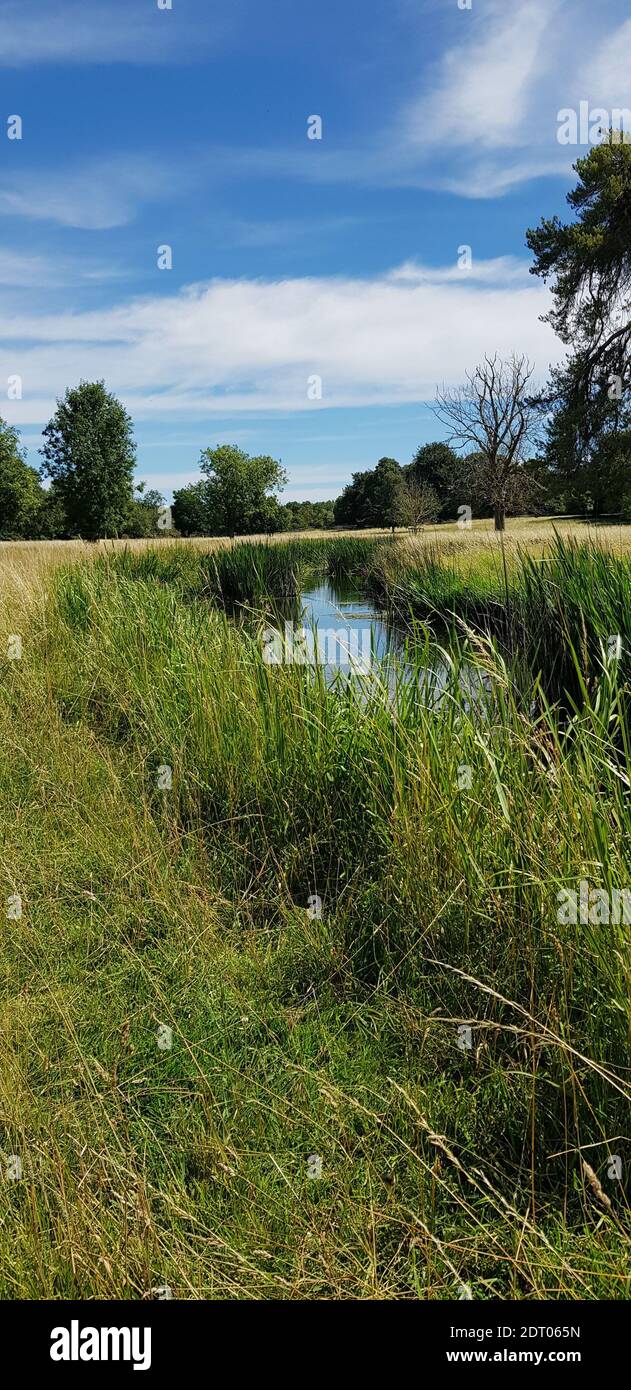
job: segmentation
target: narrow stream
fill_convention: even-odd
[[[448,664],[435,650],[421,671],[414,657],[414,639],[372,604],[369,598],[354,586],[328,580],[317,584],[302,593],[299,608],[301,625],[309,650],[323,667],[328,684],[357,675],[364,677],[378,670],[380,682],[387,685],[393,699],[401,686],[410,691],[412,682],[416,683],[419,698],[425,703],[433,704],[440,701],[451,674]],[[460,681],[468,697],[481,707],[489,683],[481,673],[470,667],[460,671]]]
[[[439,703],[451,675],[451,667],[438,651],[415,645],[414,635],[395,623],[351,582],[347,584],[314,578],[311,584],[294,600],[276,600],[269,608],[268,626],[264,635],[264,660],[271,665],[320,666],[328,686],[356,678],[367,694],[372,676],[377,678],[381,689],[387,688],[394,703],[403,692],[406,700],[417,697],[425,705]],[[486,680],[471,667],[460,672],[460,681],[469,697],[478,705],[484,699]]]
[[[402,657],[404,644],[403,637],[372,604],[366,597],[353,587],[325,581],[306,591],[301,595],[302,623],[307,633],[314,632],[318,634],[317,649],[319,657],[325,666],[363,670],[389,657],[395,661]]]

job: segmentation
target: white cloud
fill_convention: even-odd
[[[456,37],[435,65],[423,69],[416,84],[423,92],[405,101],[388,126],[372,134],[370,142],[326,145],[316,150],[249,149],[215,150],[217,174],[256,178],[278,176],[325,184],[341,183],[377,187],[412,187],[442,190],[473,199],[499,197],[526,182],[545,175],[570,178],[577,151],[558,144],[558,111],[587,97],[608,105],[630,105],[628,75],[631,64],[631,20],[616,28],[620,11],[616,0],[538,0],[487,0],[453,17],[449,32]],[[414,6],[416,21],[425,24],[423,8]],[[592,51],[595,59],[586,65],[584,53]]]
[[[607,106],[630,104],[631,19],[619,24],[619,0],[479,0],[470,11],[456,11],[445,28],[451,44],[434,63],[421,67],[414,88],[389,121],[350,143],[326,138],[318,148],[305,140],[292,146],[192,148],[171,167],[152,157],[125,155],[79,169],[17,175],[0,196],[0,211],[87,229],[113,228],[131,222],[140,205],[169,196],[175,183],[188,190],[193,182],[275,178],[327,184],[438,189],[473,198],[497,197],[542,174],[570,177],[576,151],[558,145],[557,111],[585,99]],[[228,27],[240,22],[241,7],[237,0],[189,1],[189,7],[163,13],[152,0],[63,0],[52,8],[49,0],[4,0],[0,15],[0,64],[109,61],[149,62],[200,56],[225,39]],[[289,220],[236,225],[235,234],[241,245],[273,245],[301,233]],[[412,5],[410,22],[422,37],[427,23],[426,5]]]
[[[601,0],[597,14],[588,0],[487,0],[470,12],[462,12],[449,31],[458,36],[436,65],[422,71],[423,95],[405,103],[389,125],[350,145],[324,139],[320,148],[305,140],[292,147],[215,146],[190,148],[186,156],[119,153],[80,166],[13,173],[0,192],[0,212],[92,231],[128,225],[142,207],[223,182],[276,179],[337,185],[426,188],[472,198],[498,197],[542,174],[570,178],[577,150],[558,144],[558,111],[585,99],[608,106],[630,104],[628,74],[631,67],[631,19],[616,27],[617,8],[612,0]],[[281,245],[306,235],[307,224],[296,217],[256,222],[235,219],[228,235],[242,245]],[[124,15],[152,28],[176,15],[147,9],[143,1],[142,13],[123,9]],[[337,220],[322,218],[322,233]],[[104,28],[110,36],[117,28],[111,21]],[[105,10],[97,5],[92,18]]]
[[[18,252],[10,246],[0,246],[0,285],[17,288],[52,289],[70,285],[76,287],[78,281],[86,284],[117,280],[127,277],[127,272],[120,268],[84,258],[79,266],[65,255]]]
[[[495,0],[481,11],[480,20],[471,24],[468,37],[445,53],[441,62],[438,80],[432,90],[407,112],[408,138],[419,145],[455,142],[460,145],[494,148],[527,143],[528,133],[524,125],[532,89],[546,63],[544,41],[561,0],[502,0]]]
[[[465,272],[455,261],[452,265],[441,268],[425,267],[414,261],[408,261],[390,272],[388,277],[391,281],[412,284],[434,284],[453,282],[462,285],[465,280],[469,283],[486,283],[496,286],[514,284],[526,285],[531,283],[528,263],[514,256],[505,256],[484,260],[473,258],[471,268]]]
[[[162,161],[126,154],[113,156],[79,166],[42,171],[32,171],[14,175],[12,184],[5,184],[0,193],[0,209],[4,214],[52,222],[67,227],[95,230],[109,229],[127,224],[132,221],[140,205],[174,195],[185,186],[192,173],[174,169]]]
[[[0,250],[0,284],[4,286],[18,286],[22,287],[31,285],[53,287],[63,283],[63,277],[60,266],[56,264],[48,256],[22,253],[4,245]]]
[[[630,76],[631,72],[631,18],[602,40],[591,58],[585,65],[581,78],[584,88],[583,96],[590,101],[592,107],[603,102],[608,110],[615,105],[631,106]]]
[[[215,0],[212,6],[203,4],[188,12],[175,1],[173,11],[160,11],[156,0],[3,0],[0,16],[0,67],[22,67],[30,64],[111,62],[116,63],[168,62],[182,55],[188,58],[200,56],[225,33],[231,7]]]
[[[413,168],[428,187],[474,198],[499,197],[525,182],[541,176],[570,176],[576,152],[560,146],[557,140],[557,111],[573,101],[582,55],[589,44],[595,18],[590,0],[490,0],[466,15],[467,23],[459,26],[459,39],[443,54],[423,95],[403,108],[399,124],[399,165]],[[613,0],[601,0],[602,7],[614,16]]]
[[[527,0],[489,0],[468,14],[457,43],[444,53],[428,91],[404,109],[400,124],[400,147],[395,167],[406,168],[406,150],[415,152],[415,168],[427,186],[474,198],[500,196],[532,178],[552,175],[571,176],[571,167],[581,150],[558,145],[558,113],[564,108],[577,109],[581,99],[594,106],[630,108],[631,19],[619,24],[620,6],[613,0]]]
[[[539,321],[548,306],[547,290],[509,258],[478,265],[474,274],[409,265],[372,278],[300,278],[277,281],[217,280],[175,294],[137,299],[107,310],[39,315],[5,309],[0,315],[0,382],[16,372],[23,378],[23,400],[2,407],[14,423],[42,423],[53,409],[55,396],[82,378],[104,378],[137,418],[215,415],[253,411],[315,412],[330,407],[386,405],[433,399],[436,384],[458,382],[486,350],[526,352],[544,377],[550,359],[559,357],[559,346],[550,329]],[[307,399],[308,377],[322,377],[322,401]],[[4,345],[19,342],[19,350]]]

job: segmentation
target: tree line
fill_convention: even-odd
[[[421,446],[407,465],[385,456],[372,468],[358,471],[336,501],[280,503],[279,496],[288,478],[280,462],[266,455],[250,456],[233,444],[202,451],[199,481],[175,491],[171,516],[180,534],[235,535],[333,526],[417,528],[430,521],[455,519],[465,507],[476,517],[492,516],[499,531],[511,513],[615,515],[631,522],[631,145],[612,129],[574,167],[579,180],[567,197],[574,219],[545,218],[525,235],[534,260],[530,271],[550,285],[553,306],[547,318],[567,350],[563,364],[553,369],[546,389],[534,392],[531,365],[517,353],[505,361],[488,354],[460,387],[438,391],[434,410],[447,437]],[[45,431],[40,470],[29,466],[16,429],[0,420],[0,539],[73,537],[144,536],[159,534],[164,517],[164,497],[133,481],[136,457],[130,416],[102,382],[84,382],[66,391]]]
[[[131,418],[120,401],[100,382],[81,382],[77,387],[68,389],[43,433],[42,464],[39,470],[28,464],[17,429],[0,419],[0,540],[82,538],[91,542],[107,537],[154,537],[173,527],[182,535],[232,535],[331,527],[334,523],[334,502],[292,501],[281,505],[276,494],[288,479],[279,462],[267,456],[251,457],[234,445],[225,445],[203,451],[200,462],[201,482],[175,491],[170,517],[163,496],[142,482],[134,484],[136,455]]]
[[[82,538],[93,541],[106,536],[150,536],[156,534],[164,500],[161,494],[133,481],[136,458],[131,419],[122,404],[105,387],[104,382],[81,382],[79,387],[68,389],[43,433],[42,464],[39,470],[28,464],[17,429],[0,419],[0,540],[31,539]]]

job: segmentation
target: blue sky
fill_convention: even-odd
[[[173,0],[169,11],[153,0],[3,0],[0,9],[0,308],[0,394],[8,377],[22,377],[22,397],[0,401],[0,413],[21,429],[31,463],[37,464],[41,431],[66,385],[103,376],[135,418],[139,476],[165,493],[197,477],[200,449],[226,440],[282,458],[291,478],[284,497],[335,497],[356,468],[372,466],[384,452],[406,463],[419,443],[442,434],[430,408],[436,384],[457,383],[486,350],[527,352],[542,379],[561,348],[541,318],[548,304],[546,288],[529,275],[523,232],[543,215],[563,214],[574,160],[588,149],[558,143],[560,109],[631,107],[631,19],[608,0],[470,0],[361,0]],[[22,140],[4,138],[9,116],[22,117]],[[158,269],[158,246],[172,247],[173,269]],[[308,117],[322,119],[322,140],[307,139]],[[471,267],[459,265],[461,246],[471,247]]]

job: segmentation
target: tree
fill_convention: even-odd
[[[361,527],[371,524],[367,518],[370,514],[370,490],[372,475],[372,471],[366,470],[352,473],[352,482],[345,487],[342,494],[336,500],[334,504],[334,520],[336,525],[349,527]]]
[[[279,519],[280,527],[284,530],[297,531],[311,529],[330,529],[334,523],[334,503],[330,501],[300,501],[294,500],[283,504],[279,509],[281,515]]]
[[[441,441],[434,441],[420,447],[405,471],[408,479],[414,479],[418,485],[424,485],[432,489],[439,502],[439,519],[444,520],[456,515],[457,509],[463,500],[461,494],[461,479],[462,475],[461,460],[449,445]]]
[[[625,502],[631,489],[631,430],[619,430],[603,432],[601,436],[595,439],[590,454],[589,460],[581,471],[579,482],[581,505],[595,517],[610,513],[618,513],[625,510]]]
[[[595,147],[573,166],[580,179],[577,185],[567,196],[567,203],[578,213],[575,223],[563,224],[559,218],[543,219],[538,228],[527,231],[526,240],[536,259],[531,272],[547,281],[553,276],[552,293],[555,306],[546,317],[564,343],[571,345],[581,361],[583,390],[605,370],[629,372],[629,346],[631,342],[631,145],[615,139],[616,132],[610,130],[608,142]]]
[[[334,518],[336,524],[357,527],[394,527],[406,524],[405,481],[403,470],[395,459],[382,457],[374,469],[353,473],[351,482],[334,504]]]
[[[41,486],[38,472],[26,463],[25,454],[20,445],[18,431],[0,418],[0,539],[31,538],[37,534],[37,519],[43,503],[44,493]]]
[[[248,533],[264,533],[271,535],[283,529],[281,513],[282,510],[275,496],[267,496],[262,499],[259,506],[252,511],[248,528]]]
[[[206,494],[207,486],[205,481],[200,481],[174,491],[172,509],[173,524],[179,533],[184,536],[209,534],[210,526]]]
[[[480,457],[481,482],[492,503],[496,530],[504,531],[507,509],[524,473],[528,447],[536,439],[538,411],[527,393],[533,369],[525,357],[514,355],[504,363],[496,355],[485,359],[467,378],[466,384],[454,389],[444,389],[437,393],[436,414],[451,431],[450,440],[462,447],[471,446]]]
[[[405,491],[404,512],[407,524],[415,533],[425,525],[437,520],[440,510],[440,502],[434,489],[426,482],[417,480],[414,476],[408,476],[405,483]]]
[[[53,479],[64,505],[69,525],[77,534],[89,540],[118,534],[124,529],[133,501],[133,477],[135,454],[130,417],[120,402],[107,391],[103,381],[91,383],[82,380],[78,387],[67,390],[44,432],[43,471]]]
[[[222,535],[251,534],[262,526],[265,530],[270,514],[270,502],[277,502],[273,494],[287,483],[287,475],[280,463],[269,456],[252,457],[234,445],[222,445],[215,449],[207,449],[201,454],[200,467],[206,481],[204,493],[211,534]]]
[[[545,481],[545,466],[540,459],[525,459],[521,467],[506,480],[504,490],[505,515],[518,515],[535,510],[541,512],[541,503],[546,494]],[[462,469],[462,490],[466,490],[468,500],[474,514],[479,517],[494,516],[493,477],[489,474],[488,461],[484,454],[475,452],[465,456],[461,461]]]
[[[574,165],[579,181],[566,198],[577,217],[572,223],[562,223],[559,218],[543,219],[537,228],[527,231],[527,243],[536,258],[530,272],[551,283],[553,308],[546,317],[570,352],[565,363],[553,370],[548,391],[540,399],[541,407],[550,413],[548,428],[548,460],[560,478],[560,486],[580,500],[590,496],[597,512],[606,493],[615,506],[623,494],[611,484],[620,479],[619,469],[594,488],[594,464],[597,459],[601,469],[621,457],[619,449],[611,444],[611,438],[630,430],[631,344],[631,145],[620,140],[620,131],[603,132],[604,140]],[[626,474],[628,478],[631,456],[626,453]]]
[[[74,534],[69,525],[63,501],[54,481],[47,490],[42,489],[41,496],[41,503],[38,513],[36,525],[36,534],[38,539],[69,539],[74,538]]]
[[[133,498],[123,530],[125,536],[137,538],[145,538],[154,537],[159,534],[158,520],[160,512],[164,505],[165,499],[159,491],[151,489],[147,490],[145,482],[140,482],[136,488],[138,496]]]
[[[398,460],[388,457],[382,457],[378,462],[371,479],[370,498],[370,517],[368,524],[374,526],[390,526],[394,534],[395,526],[406,525],[406,491],[404,475]]]

